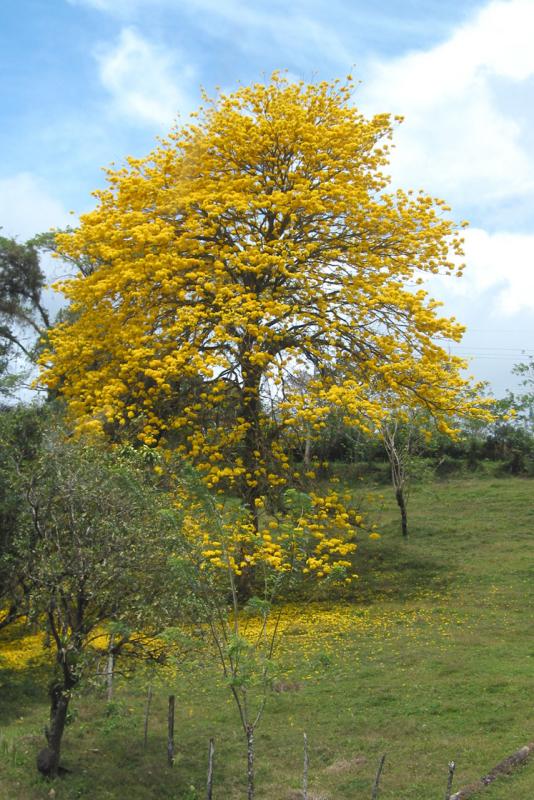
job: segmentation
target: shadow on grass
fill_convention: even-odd
[[[0,695],[2,699],[0,706],[0,726],[6,726],[15,720],[27,714],[32,707],[40,705],[46,707],[48,702],[48,686],[51,676],[51,668],[49,664],[45,664],[41,661],[35,663],[29,662],[25,669],[2,668],[0,664]]]
[[[71,772],[63,779],[63,791],[66,798],[83,797],[104,797],[108,800],[151,800],[174,800],[178,798],[198,798],[197,792],[205,780],[204,753],[207,747],[207,736],[199,741],[185,729],[176,732],[174,768],[167,767],[166,710],[160,701],[151,720],[151,729],[146,750],[143,746],[143,724],[139,714],[133,714],[129,703],[136,703],[139,712],[139,697],[129,694],[124,700],[110,705],[92,698],[85,697],[81,715],[66,733],[62,759]],[[222,773],[222,764],[217,770]]]
[[[412,601],[429,594],[440,594],[445,592],[454,581],[455,575],[450,563],[435,557],[430,553],[421,553],[421,547],[400,541],[395,543],[382,539],[377,547],[363,542],[358,551],[358,568],[359,579],[354,586],[354,598],[370,602],[387,598],[399,601]]]

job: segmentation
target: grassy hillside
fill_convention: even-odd
[[[302,733],[306,730],[310,744],[310,800],[368,800],[379,756],[387,752],[380,800],[427,800],[444,797],[449,759],[457,762],[455,789],[472,781],[534,737],[534,713],[532,709],[534,574],[534,482],[520,479],[469,479],[416,486],[409,501],[412,535],[408,543],[401,540],[395,509],[386,495],[381,522],[382,540],[362,543],[360,579],[349,597],[335,603],[324,603],[286,610],[281,657],[283,676],[271,698],[257,737],[257,795],[259,800],[297,800],[302,762]],[[18,632],[10,632],[0,642],[0,799],[35,800],[52,796],[59,800],[159,800],[204,797],[207,746],[210,735],[216,742],[215,798],[223,800],[245,797],[246,767],[242,737],[228,691],[209,668],[190,664],[168,671],[156,681],[147,750],[143,749],[143,716],[148,674],[117,682],[115,700],[108,706],[102,691],[91,689],[77,695],[73,703],[74,722],[66,731],[63,761],[72,773],[50,786],[38,779],[33,766],[46,716],[46,667],[37,659],[23,670],[14,654]],[[534,796],[534,761],[485,790],[487,800],[525,800]],[[167,694],[176,694],[176,764],[172,770],[166,767],[165,736]],[[23,647],[35,647],[35,640],[24,640]]]

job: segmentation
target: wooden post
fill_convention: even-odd
[[[172,767],[174,763],[174,726],[175,704],[175,696],[170,694],[168,701],[168,731],[167,754],[168,767]]]
[[[304,742],[304,752],[303,775],[303,800],[308,800],[308,770],[309,764],[308,745],[307,734],[305,733],[303,734]]]
[[[448,765],[448,776],[447,787],[445,796],[445,800],[450,800],[452,789],[453,779],[454,775],[455,767],[456,766],[454,761],[450,761]]]
[[[152,696],[152,686],[153,685],[149,684],[147,692],[147,696],[145,712],[144,727],[144,734],[143,745],[146,750],[147,745],[148,733],[149,716]]]
[[[518,750],[495,766],[489,773],[485,775],[479,780],[463,788],[451,795],[450,800],[466,800],[483,789],[495,780],[501,775],[508,774],[516,767],[523,763],[534,751],[534,740]]]
[[[372,800],[377,800],[378,796],[380,779],[386,757],[385,753],[381,758],[376,775],[375,780],[373,787],[372,794]]]
[[[248,723],[246,726],[247,752],[247,800],[254,800],[255,787],[254,786],[254,728],[252,724]]]
[[[114,643],[114,634],[110,634],[109,638],[107,660],[106,678],[107,692],[107,702],[110,703],[113,697],[113,683],[114,663],[115,659],[113,647]]]
[[[207,800],[212,800],[213,780],[214,754],[214,739],[210,738],[209,742],[208,763],[207,788],[207,792],[206,796]]]

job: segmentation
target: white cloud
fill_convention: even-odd
[[[501,232],[491,234],[479,229],[474,229],[467,232],[465,239],[465,250],[469,267],[466,273],[467,284],[465,288],[466,292],[483,292],[490,290],[494,297],[494,309],[509,317],[524,310],[534,311],[534,234],[520,234]]]
[[[11,237],[23,242],[39,233],[45,232],[53,228],[62,228],[75,223],[72,217],[41,179],[30,173],[20,173],[9,177],[0,178],[0,234]],[[45,254],[41,259],[41,266],[48,282],[53,282],[65,273],[67,265]],[[43,301],[53,319],[64,303],[61,295],[48,288],[43,291]],[[32,335],[28,335],[27,344],[32,345]]]
[[[392,172],[395,182],[423,187],[440,194],[458,205],[487,204],[534,191],[534,160],[528,143],[534,121],[532,98],[532,79],[534,75],[534,2],[530,0],[497,0],[484,7],[473,19],[461,27],[445,42],[427,51],[415,52],[387,62],[375,62],[370,69],[370,78],[356,99],[366,111],[389,111],[405,115],[405,121],[395,137],[397,147],[392,162]],[[515,92],[513,112],[508,101],[511,87]]]
[[[126,114],[130,119],[160,127],[170,125],[179,113],[186,114],[192,109],[184,85],[193,81],[194,72],[191,67],[180,63],[175,52],[171,52],[161,45],[151,43],[141,36],[135,29],[128,27],[121,31],[117,42],[112,45],[100,45],[95,54],[98,62],[100,79],[103,85],[113,98],[115,109],[118,113]]]
[[[505,232],[490,233],[480,228],[471,228],[464,233],[464,247],[467,266],[463,277],[457,280],[449,277],[433,277],[428,281],[427,288],[431,294],[444,300],[448,311],[454,310],[455,305],[467,297],[472,310],[478,309],[478,317],[483,321],[489,314],[510,317],[523,311],[534,311],[534,234],[521,234]]]
[[[0,223],[2,234],[23,241],[38,233],[46,231],[54,227],[64,227],[72,221],[67,211],[62,204],[36,176],[27,172],[22,172],[15,175],[0,178]]]

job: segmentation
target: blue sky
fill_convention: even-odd
[[[230,91],[239,84],[260,80],[277,68],[308,81],[352,74],[362,82],[353,100],[367,114],[386,111],[403,114],[405,121],[397,133],[391,172],[394,183],[410,188],[423,188],[451,203],[454,217],[471,221],[466,237],[467,268],[464,279],[433,279],[429,290],[445,303],[445,309],[468,325],[468,332],[457,352],[472,358],[471,371],[480,379],[490,380],[497,395],[515,384],[509,369],[534,349],[534,0],[461,0],[384,0],[380,3],[342,0],[92,0],[3,0],[0,51],[2,82],[0,138],[0,223],[5,232],[23,239],[40,230],[72,223],[71,209],[77,214],[93,206],[91,191],[104,183],[101,168],[130,154],[145,155],[154,145],[155,137],[166,133],[179,112],[183,120],[199,103],[201,85],[212,93],[217,85]]]

